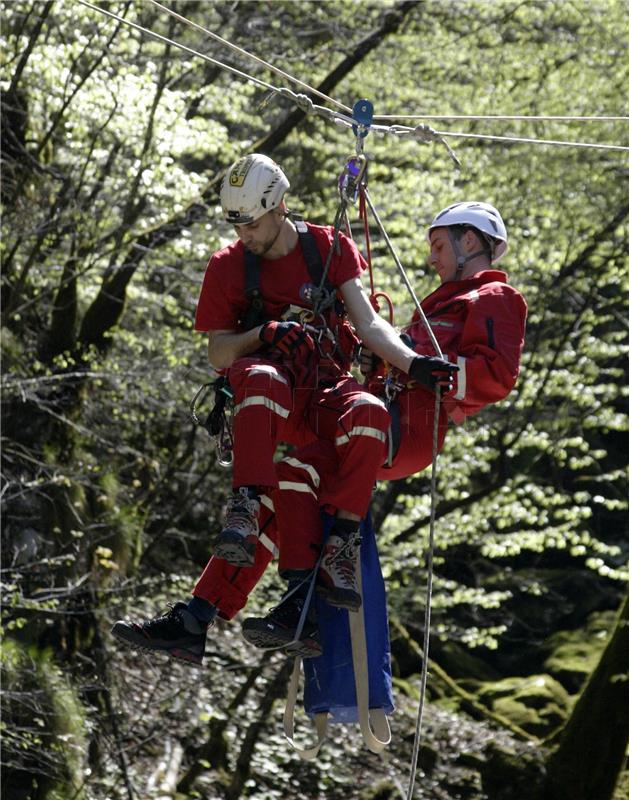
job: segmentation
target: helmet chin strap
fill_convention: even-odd
[[[479,250],[466,256],[462,253],[459,244],[459,242],[452,231],[451,227],[447,227],[448,234],[456,260],[457,265],[454,280],[460,280],[465,264],[481,255],[487,255],[484,249]]]

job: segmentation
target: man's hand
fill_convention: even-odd
[[[294,356],[299,352],[306,355],[314,351],[315,347],[313,339],[299,323],[292,321],[269,321],[263,325],[259,333],[259,337],[261,341],[275,348],[285,355]]]
[[[377,370],[382,361],[375,353],[364,345],[361,345],[359,357],[359,369],[361,373],[366,376],[372,376]]]
[[[408,371],[409,377],[434,392],[438,385],[444,393],[451,391],[453,387],[453,378],[455,373],[459,371],[459,367],[440,358],[419,355],[414,358]]]

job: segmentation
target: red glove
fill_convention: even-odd
[[[259,335],[261,341],[275,348],[285,355],[294,355],[300,351],[305,356],[314,351],[315,345],[312,338],[299,323],[291,321],[269,321],[262,326]]]

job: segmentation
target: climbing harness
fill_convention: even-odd
[[[203,384],[196,393],[190,403],[191,418],[195,424],[204,427],[214,441],[217,453],[217,460],[220,467],[229,468],[233,465],[233,441],[231,420],[233,405],[233,394],[225,376],[219,376],[216,380]],[[214,393],[214,405],[202,423],[197,414],[197,408],[203,401],[211,389]]]
[[[298,321],[313,338],[320,357],[328,362],[335,362],[341,369],[348,369],[354,359],[358,341],[352,333],[346,320],[344,304],[337,294],[336,288],[329,282],[315,238],[301,217],[291,212],[290,218],[295,226],[311,282],[302,288],[301,296],[304,306],[290,305],[281,313],[281,319]],[[249,304],[240,322],[246,331],[269,320],[264,310],[264,300],[260,286],[261,258],[245,248],[245,296]],[[328,262],[331,255],[334,243],[328,253]]]

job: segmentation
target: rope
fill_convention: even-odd
[[[376,209],[373,203],[366,187],[364,187],[364,192],[365,198],[381,233],[408,290],[421,320],[430,339],[432,345],[438,357],[443,358],[443,353],[429,323],[399,258],[386,232]]]
[[[629,146],[614,145],[582,142],[574,142],[558,140],[550,140],[519,137],[499,136],[445,131],[437,132],[442,137],[449,136],[455,138],[470,138],[484,140],[516,143],[539,144],[555,146],[565,146],[594,149],[598,149],[616,151],[629,151]]]
[[[351,114],[351,109],[339,102],[284,71],[241,47],[230,42],[217,34],[179,14],[163,5],[156,0],[149,0],[153,5],[187,25],[204,33],[214,40],[266,68],[277,75],[305,89],[312,94],[330,103]]]
[[[437,490],[436,486],[438,451],[438,429],[440,412],[441,390],[437,387],[435,393],[435,406],[433,428],[433,439],[431,481],[431,501],[429,535],[429,539],[426,558],[427,578],[424,623],[423,652],[422,668],[420,678],[420,698],[415,731],[407,800],[412,800],[414,789],[421,738],[423,717],[425,702],[428,671],[428,663],[431,617],[432,592],[433,584],[433,561],[434,551]]]
[[[579,116],[527,115],[375,115],[373,120],[380,121],[403,119],[413,120],[417,119],[438,120],[489,121],[547,121],[578,122],[604,122],[629,121],[629,117],[625,116]]]

